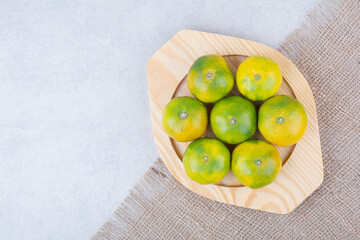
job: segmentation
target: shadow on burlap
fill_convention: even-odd
[[[309,83],[316,101],[324,165],[324,182],[317,190],[292,212],[286,215],[278,215],[224,204],[206,199],[190,191],[175,180],[160,159],[150,168],[109,220],[92,239],[360,239],[360,113],[360,2],[356,0],[341,2],[322,2],[308,17],[307,22],[287,38],[279,50],[295,63]]]

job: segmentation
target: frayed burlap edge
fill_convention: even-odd
[[[127,230],[132,223],[140,221],[142,216],[138,214],[140,210],[144,210],[144,202],[151,202],[153,199],[162,198],[170,188],[179,183],[172,177],[160,159],[158,159],[151,168],[149,168],[142,178],[138,182],[130,192],[129,196],[125,199],[109,220],[102,226],[100,230],[92,239],[118,239],[122,232]],[[156,202],[152,209],[156,211]]]

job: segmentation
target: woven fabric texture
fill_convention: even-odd
[[[206,199],[190,191],[175,180],[160,160],[151,167],[108,221],[92,239],[360,239],[360,92],[360,0],[323,2],[308,16],[307,22],[287,38],[279,50],[293,61],[308,81],[315,97],[318,116],[324,165],[324,183],[290,214],[280,215],[233,206]]]

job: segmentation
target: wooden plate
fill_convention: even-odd
[[[308,83],[293,63],[278,51],[259,43],[232,37],[190,30],[182,30],[174,36],[149,59],[147,66],[148,82],[153,132],[157,148],[166,166],[178,181],[194,192],[210,199],[229,204],[276,213],[283,214],[290,212],[312,193],[323,182],[323,168],[317,119],[314,99]],[[277,147],[283,160],[283,167],[274,182],[267,186],[259,189],[251,189],[240,184],[231,172],[219,183],[208,185],[200,185],[187,177],[181,160],[186,147],[190,143],[181,143],[169,138],[162,129],[161,124],[162,112],[166,105],[173,97],[182,96],[192,96],[187,88],[186,79],[187,72],[194,61],[199,57],[208,54],[222,55],[226,60],[235,76],[238,65],[250,55],[261,55],[269,57],[279,65],[283,76],[283,82],[278,94],[284,94],[294,97],[303,104],[308,117],[308,126],[303,138],[295,145],[287,147]],[[209,127],[204,136],[215,137]],[[235,86],[230,95],[241,95]],[[253,138],[264,139],[258,131]],[[213,104],[205,104],[210,112]],[[254,102],[257,108],[260,106],[261,102]],[[228,145],[231,151],[236,146]]]

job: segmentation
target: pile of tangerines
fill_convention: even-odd
[[[177,141],[184,142],[192,141],[184,152],[183,161],[185,172],[191,179],[201,184],[212,184],[221,181],[231,169],[239,182],[251,188],[260,188],[273,182],[281,168],[282,162],[278,149],[271,144],[284,147],[294,144],[300,140],[305,132],[307,124],[307,115],[302,105],[295,99],[285,95],[274,96],[278,91],[282,82],[282,76],[279,66],[272,60],[263,56],[253,56],[249,57],[239,65],[236,75],[236,84],[239,91],[244,97],[236,96],[226,97],[234,87],[234,77],[226,61],[223,57],[215,55],[206,55],[197,59],[190,68],[187,77],[187,86],[194,97],[176,97],[169,102],[163,112],[162,125],[166,133]],[[202,137],[207,129],[209,118],[211,128],[216,138]],[[258,129],[268,142],[262,140],[250,139]],[[203,103],[215,103],[208,118],[208,112]],[[264,101],[260,107],[258,113],[252,101]],[[229,149],[224,143],[231,145],[237,145],[231,155]]]

